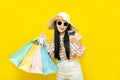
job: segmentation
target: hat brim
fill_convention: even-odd
[[[48,25],[48,29],[54,29],[54,21],[61,19],[59,20],[65,20],[60,16],[57,15],[53,17],[49,20]],[[71,22],[70,25],[71,30],[73,30],[78,31],[78,30]]]

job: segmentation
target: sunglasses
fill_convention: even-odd
[[[69,24],[68,22],[59,21],[58,19],[57,24],[58,25],[60,26],[63,25],[67,27]]]

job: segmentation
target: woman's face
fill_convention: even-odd
[[[57,29],[60,33],[64,33],[66,30],[69,24],[69,23],[64,20],[58,20],[56,21]]]

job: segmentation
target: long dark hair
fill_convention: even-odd
[[[55,48],[55,52],[54,50],[55,54],[54,57],[59,60],[61,60],[60,57],[59,53],[60,47],[60,40],[59,36],[60,34],[58,30],[57,29],[56,21],[54,21],[54,41],[55,45],[54,43]],[[67,58],[70,59],[70,46],[69,41],[70,43],[69,39],[68,30],[72,30],[70,28],[70,24],[69,24],[65,32],[64,37],[64,44],[66,55]]]

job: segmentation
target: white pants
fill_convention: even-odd
[[[57,79],[58,80],[84,80],[83,77],[81,67],[78,61],[77,60],[71,61],[66,60],[62,61],[59,61],[57,65],[58,65]]]

